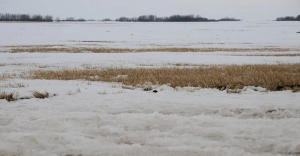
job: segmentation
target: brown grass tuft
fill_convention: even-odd
[[[38,91],[34,91],[33,94],[34,97],[37,98],[42,99],[49,98],[49,93],[48,92],[44,92],[44,93]]]
[[[8,102],[13,101],[17,100],[16,99],[15,97],[14,99],[14,95],[17,93],[13,92],[9,92],[11,93],[5,92],[1,92],[0,95],[0,99],[4,99],[8,101]]]
[[[173,88],[178,87],[185,87],[189,86],[192,87],[211,88],[236,89],[241,89],[245,86],[258,86],[266,88],[272,91],[283,89],[277,86],[295,86],[300,85],[300,64],[282,64],[280,65],[242,65],[212,66],[204,68],[162,68],[158,69],[140,68],[133,69],[127,68],[116,69],[112,68],[103,70],[99,69],[81,70],[77,69],[51,70],[38,70],[32,71],[32,79],[44,79],[67,80],[75,80],[82,79],[90,81],[121,82],[125,85],[130,85],[137,86],[149,82],[157,85],[161,85],[170,83]],[[127,75],[127,79],[116,79],[114,78],[119,75]],[[99,76],[99,80],[91,79],[91,77],[96,75]]]

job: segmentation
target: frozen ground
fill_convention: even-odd
[[[289,91],[273,92],[259,92],[264,89],[250,87],[239,94],[229,94],[215,89],[185,88],[171,88],[166,85],[156,86],[159,93],[146,92],[141,89],[123,89],[122,84],[99,82],[43,80],[28,80],[15,78],[13,79],[0,79],[0,91],[19,93],[19,97],[28,97],[32,99],[9,102],[0,99],[0,155],[24,155],[28,156],[37,155],[53,156],[76,155],[126,155],[130,156],[151,155],[208,155],[249,156],[300,155],[300,94]],[[132,68],[189,67],[195,67],[199,65],[256,64],[300,63],[300,57],[279,56],[230,56],[232,55],[263,54],[271,52],[225,52],[203,53],[165,53],[161,52],[97,54],[93,53],[74,54],[70,53],[7,53],[4,46],[15,45],[44,45],[49,44],[70,46],[135,48],[162,47],[200,47],[254,48],[261,47],[300,48],[300,35],[296,34],[299,30],[300,23],[295,22],[221,22],[219,23],[0,23],[0,75],[5,74],[17,75],[32,69],[53,69],[97,67],[104,68],[112,67],[117,68],[127,67]],[[52,96],[47,99],[40,99],[32,98],[32,92],[37,91],[48,91]],[[278,53],[300,53],[300,51],[277,52]],[[21,89],[18,84],[25,85]]]

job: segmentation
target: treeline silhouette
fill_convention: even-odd
[[[300,21],[300,15],[296,16],[298,17],[289,16],[283,17],[279,17],[275,20],[278,21]]]
[[[53,21],[53,17],[50,15],[46,15],[44,16],[40,15],[36,14],[38,15],[21,14],[17,14],[3,13],[5,14],[1,13],[0,14],[0,21],[38,21],[47,22],[51,22]]]
[[[205,18],[198,15],[174,15],[167,17],[158,17],[155,15],[144,15],[142,16],[130,18],[126,17],[121,17],[117,19],[116,20],[116,21],[123,22],[209,22],[226,21],[242,21],[239,19],[226,17],[218,20]]]
[[[232,18],[226,17],[224,18],[222,18],[217,21],[243,21],[240,19]]]
[[[54,20],[52,16],[50,15],[48,15],[44,16],[40,15],[20,14],[2,13],[0,13],[0,21],[27,21],[44,22],[50,22],[57,21],[55,22],[66,21],[84,22],[86,21],[86,20],[82,18],[76,19],[72,17],[69,17],[65,19],[60,20],[58,17]]]
[[[68,18],[61,20],[58,18],[55,19],[56,22],[64,21],[73,22],[83,22],[87,21],[83,18],[76,19],[72,17],[68,17]]]
[[[130,18],[126,17],[122,17],[115,20],[121,22],[209,22],[228,21],[242,21],[239,19],[226,17],[218,20],[205,18],[198,15],[174,15],[167,17],[159,17],[155,15],[144,15],[142,16]],[[38,14],[37,15],[23,14],[0,13],[0,21],[26,21],[47,22],[51,22],[55,21],[57,22],[64,21],[68,21],[72,22],[72,21],[76,22],[95,21],[93,20],[86,20],[83,18],[76,19],[72,17],[69,17],[65,19],[60,20],[58,17],[54,20],[52,16],[51,15],[47,15],[43,16]],[[111,21],[113,20],[107,19],[102,20],[105,21]],[[299,17],[300,16],[296,17],[299,18]]]

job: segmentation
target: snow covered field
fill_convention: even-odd
[[[300,56],[244,56],[248,54],[267,54],[271,53],[284,54],[300,54],[300,47],[299,22],[230,22],[208,23],[94,23],[0,23],[0,76],[11,74],[15,78],[8,78],[0,77],[0,92],[13,92],[20,97],[28,97],[29,99],[10,102],[0,99],[0,155],[25,155],[30,156],[34,155],[57,156],[64,155],[122,155],[135,156],[144,155],[206,155],[251,156],[300,155],[300,93],[294,93],[290,91],[268,92],[258,87],[247,87],[239,94],[229,94],[225,91],[187,87],[174,89],[167,85],[153,86],[159,93],[145,92],[140,87],[133,90],[122,88],[122,83],[90,82],[82,80],[63,81],[57,80],[39,80],[21,79],[17,76],[35,69],[83,69],[88,67],[109,68],[125,68],[196,67],[201,65],[266,64],[300,63]],[[260,47],[291,48],[296,50],[277,52],[176,52],[106,53],[10,53],[5,46],[34,45],[62,45],[69,47],[79,46],[86,47],[131,48],[165,47],[192,47],[255,48]],[[50,92],[50,98],[44,99],[33,98],[33,91]]]
[[[291,48],[297,47],[300,48],[298,30],[299,32],[300,22],[285,22],[264,21],[260,22],[211,22],[189,23],[132,23],[100,22],[66,23],[67,22],[58,23],[0,23],[0,45],[32,45],[71,44],[75,45],[88,43],[78,41],[99,41],[90,43],[92,44],[113,47],[135,47],[172,46],[176,47],[181,46],[206,47],[244,47],[277,46]]]

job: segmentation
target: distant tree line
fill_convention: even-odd
[[[40,15],[20,14],[2,13],[0,13],[0,21],[28,21],[45,22],[50,22],[57,21],[55,22],[66,21],[70,21],[85,22],[86,20],[82,18],[76,19],[72,17],[69,17],[65,19],[61,20],[58,17],[54,20],[52,16],[51,15],[47,15],[45,16]],[[93,21],[92,18],[91,21]]]
[[[106,19],[100,20],[104,22],[112,21],[114,21],[109,18],[104,18]]]
[[[56,22],[64,21],[73,22],[83,22],[87,21],[83,18],[76,19],[72,17],[68,17],[68,18],[61,20],[58,18],[55,19]]]
[[[21,14],[16,14],[4,13],[0,13],[0,21],[36,21],[47,22],[51,22],[53,21],[53,17],[50,15],[48,15],[44,16],[40,15],[36,14],[38,15]]]
[[[233,18],[227,17],[223,18],[222,18],[217,21],[243,21],[240,19]]]
[[[300,21],[300,15],[296,16],[298,17],[289,16],[283,17],[279,17],[275,20],[278,21]]]
[[[117,19],[116,20],[116,21],[123,22],[209,22],[226,21],[241,21],[240,19],[230,18],[229,17],[223,18],[218,20],[205,18],[198,15],[174,15],[167,17],[158,17],[155,15],[144,15],[142,16],[130,18],[126,17],[121,17]]]

